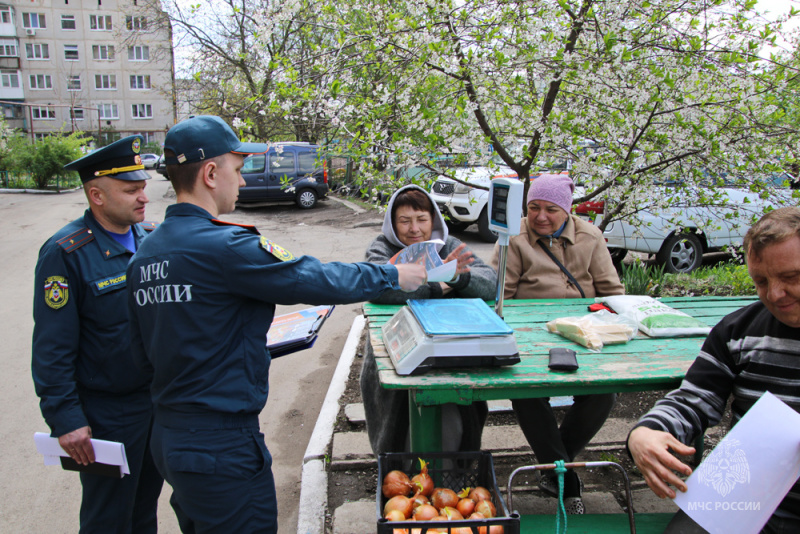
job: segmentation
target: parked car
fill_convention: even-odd
[[[487,242],[495,242],[498,236],[489,229],[487,204],[489,193],[488,188],[492,179],[502,177],[518,178],[518,174],[505,164],[496,154],[487,166],[482,166],[455,168],[455,178],[469,183],[486,187],[486,190],[468,186],[446,177],[438,178],[432,186],[431,195],[442,213],[447,217],[450,228],[454,231],[462,230],[477,222],[479,237]],[[548,161],[548,171],[531,172],[531,180],[541,172],[568,173],[569,164],[567,160],[560,159],[556,161]],[[582,189],[576,191],[576,197],[583,195]]]
[[[308,143],[279,143],[264,154],[256,154],[246,157],[241,172],[246,184],[239,192],[239,203],[246,203],[294,200],[301,209],[309,209],[314,207],[319,199],[324,199],[328,191],[327,171],[323,163],[318,159],[319,147]]]
[[[619,220],[610,222],[603,233],[614,261],[622,261],[628,251],[633,251],[655,255],[656,264],[663,265],[666,273],[688,273],[701,266],[703,254],[724,250],[728,247],[740,248],[744,236],[754,220],[761,216],[765,208],[787,204],[796,205],[788,186],[791,176],[786,173],[771,177],[772,199],[763,199],[748,188],[724,186],[717,189],[725,201],[709,205],[700,205],[690,200],[657,212],[645,210],[636,214],[642,223],[634,225],[627,221]],[[604,210],[603,202],[595,202],[577,207],[580,215],[587,217],[590,211],[597,217],[602,217]]]
[[[164,155],[159,156],[155,165],[155,169],[157,173],[161,174],[164,178],[168,178],[166,167],[164,160]]]
[[[489,229],[487,206],[489,191],[468,186],[446,177],[441,177],[436,180],[432,187],[431,195],[440,210],[447,218],[452,229],[457,231],[477,223],[479,236],[486,242],[495,242],[498,236]],[[491,166],[481,166],[456,168],[455,177],[460,180],[488,188],[492,179],[499,177],[518,177],[517,173],[503,163],[496,155]]]
[[[140,155],[142,162],[146,169],[153,169],[158,161],[159,155],[148,153]]]

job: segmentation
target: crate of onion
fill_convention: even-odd
[[[378,485],[376,494],[377,534],[519,534],[520,524],[519,514],[510,513],[497,485],[491,452],[473,452],[407,453],[383,453],[378,456]]]

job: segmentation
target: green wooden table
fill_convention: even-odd
[[[679,385],[688,368],[699,352],[704,337],[674,338],[649,338],[641,334],[627,344],[608,346],[596,354],[556,334],[546,332],[545,322],[561,317],[586,315],[592,299],[561,299],[557,300],[509,300],[504,303],[504,320],[514,329],[521,360],[518,364],[506,367],[435,370],[416,376],[401,376],[396,373],[383,344],[380,327],[398,310],[400,306],[364,304],[364,314],[368,321],[369,342],[376,358],[382,388],[409,390],[410,430],[412,451],[441,451],[441,405],[446,403],[469,404],[473,401],[671,389]],[[755,297],[680,297],[660,299],[665,303],[713,326],[724,316],[755,301]],[[552,372],[547,368],[549,348],[560,346],[569,347],[577,351],[580,369],[573,373]]]

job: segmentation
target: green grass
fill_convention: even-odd
[[[628,295],[648,295],[653,297],[666,296],[741,296],[756,295],[755,287],[748,273],[746,266],[735,260],[709,267],[703,267],[687,274],[665,274],[663,268],[648,266],[638,258],[633,262],[622,266],[621,280]]]
[[[735,261],[721,263],[711,267],[700,268],[689,274],[666,275],[662,291],[663,296],[734,296],[756,295],[755,287],[748,273],[746,266]]]

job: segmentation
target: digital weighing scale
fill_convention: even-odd
[[[513,331],[482,299],[471,299],[449,299],[409,300],[408,305],[400,309],[382,328],[382,336],[388,353],[397,373],[403,375],[422,372],[432,368],[474,367],[486,367],[518,364],[520,359]]]

